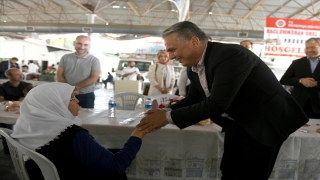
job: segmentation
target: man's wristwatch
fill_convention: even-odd
[[[302,78],[300,78],[299,81],[300,85],[302,82],[302,80],[301,82]]]

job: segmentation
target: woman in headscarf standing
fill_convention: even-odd
[[[47,157],[56,167],[61,180],[78,179],[119,179],[123,180],[127,179],[125,175],[125,170],[132,162],[140,148],[143,136],[147,133],[138,130],[134,130],[127,142],[119,152],[114,154],[96,142],[86,129],[80,127],[83,122],[77,117],[79,108],[78,101],[75,96],[78,92],[75,87],[65,83],[54,82],[40,85],[32,89],[27,95],[20,107],[20,114],[11,137],[16,139],[23,145]],[[30,179],[43,179],[42,175],[34,161],[28,160],[26,165]]]
[[[157,63],[150,66],[149,69],[148,77],[150,81],[150,88],[148,94],[148,96],[153,96],[161,94],[172,94],[173,84],[174,86],[175,75],[173,66],[169,64],[169,60],[170,61],[168,52],[165,50],[160,50],[157,55],[158,61]]]

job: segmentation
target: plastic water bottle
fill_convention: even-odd
[[[116,117],[116,103],[113,97],[111,97],[109,101],[108,116],[111,117]]]
[[[145,112],[152,109],[152,102],[151,98],[147,98],[145,102]]]

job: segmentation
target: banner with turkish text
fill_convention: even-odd
[[[285,18],[266,18],[266,22],[264,30],[264,45],[265,43],[264,52],[264,56],[288,56],[301,57],[305,56],[305,41],[310,38],[315,37],[320,37],[320,21],[310,20],[293,19]]]

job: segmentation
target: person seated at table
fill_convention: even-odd
[[[22,73],[24,77],[22,78],[25,80],[27,80],[27,76],[29,73],[29,69],[27,65],[23,65],[22,68]]]
[[[108,72],[108,76],[107,79],[102,81],[104,83],[105,87],[106,88],[107,88],[107,84],[108,82],[112,84],[113,84],[113,77],[110,72]]]
[[[2,84],[0,84],[0,102],[3,101],[22,101],[25,97],[22,91],[22,89],[26,87],[32,85],[29,83],[27,83],[23,81],[23,76],[20,70],[15,68],[10,68],[5,71],[5,73],[6,77],[10,80]],[[5,138],[2,138],[2,142],[4,149],[4,153],[9,155],[9,151]],[[12,129],[12,125],[8,125],[6,124],[0,123],[0,127],[9,128],[7,129]]]
[[[32,85],[32,84],[22,81],[23,79],[23,75],[19,69],[13,68],[11,68],[5,71],[5,73],[6,77],[10,80],[0,85],[0,102],[3,101],[22,101],[24,98],[25,97],[22,91],[25,87]]]
[[[56,64],[52,64],[52,65],[47,67],[47,70],[56,70],[55,65]]]
[[[27,65],[23,65],[22,68],[22,73],[28,73],[29,69]]]
[[[17,120],[11,137],[16,139],[23,145],[47,157],[56,167],[61,180],[79,179],[115,179],[119,180],[126,179],[125,170],[131,164],[140,148],[143,138],[147,132],[145,131],[134,130],[124,146],[120,151],[114,154],[98,143],[90,134],[87,130],[81,127],[82,121],[77,117],[79,109],[78,100],[75,96],[78,92],[75,87],[65,83],[54,82],[39,85],[30,90],[25,99],[22,103],[20,109],[20,116]],[[43,179],[40,170],[33,160],[27,160],[26,165],[30,179]]]

